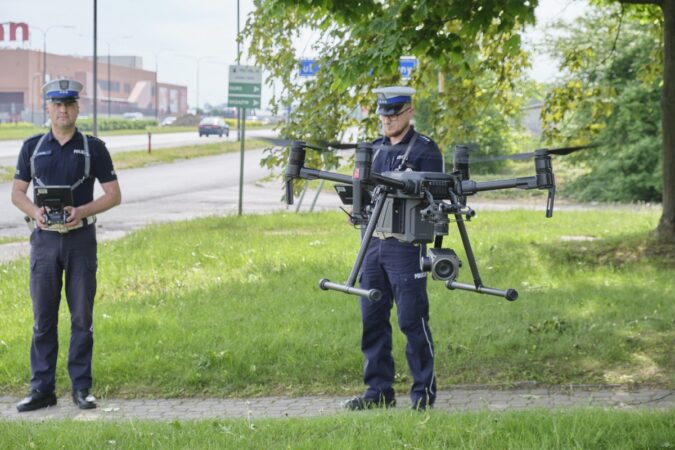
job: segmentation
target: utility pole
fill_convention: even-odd
[[[239,0],[237,0],[237,60],[239,60],[240,50],[240,46],[238,37],[240,32],[240,4]],[[237,106],[237,140],[241,140],[240,129],[241,131],[240,115],[241,117],[241,109]]]
[[[97,0],[93,0],[94,11],[93,20],[93,92],[93,109],[92,134],[96,137],[98,132],[97,119],[97,105],[98,95],[97,97],[98,78],[97,67],[98,63],[97,42]]]

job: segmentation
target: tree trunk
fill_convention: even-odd
[[[662,127],[663,141],[662,145],[663,181],[663,212],[656,230],[656,234],[659,238],[675,243],[675,0],[662,0],[661,5],[664,16],[664,47],[662,105]]]

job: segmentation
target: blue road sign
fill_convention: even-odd
[[[399,64],[399,71],[401,74],[403,80],[410,80],[412,76],[412,73],[416,66],[417,62],[415,58],[401,58]]]
[[[299,72],[299,76],[304,77],[308,77],[315,76],[319,69],[319,65],[316,59],[300,59],[299,62],[300,67]],[[403,80],[410,80],[412,76],[412,73],[416,67],[418,61],[414,58],[408,57],[404,57],[400,59],[399,66],[399,71],[401,74]]]
[[[298,61],[300,65],[299,76],[304,77],[308,77],[316,75],[319,68],[319,66],[316,59],[302,59]]]

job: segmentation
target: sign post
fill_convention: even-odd
[[[239,186],[238,215],[242,216],[243,204],[244,155],[245,143],[245,130],[246,108],[259,108],[261,104],[261,99],[262,69],[254,66],[232,65],[229,68],[228,106],[233,107],[242,108],[242,116],[240,143],[240,175]]]

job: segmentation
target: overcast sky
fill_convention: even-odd
[[[111,55],[135,55],[143,57],[144,69],[154,70],[157,63],[159,81],[187,85],[189,102],[192,107],[196,99],[198,58],[199,62],[199,103],[223,104],[227,99],[228,65],[236,62],[237,0],[98,0],[98,55],[107,56],[109,47]],[[1,0],[0,22],[26,22],[31,28],[31,41],[26,43],[0,42],[0,47],[43,48],[43,35],[38,29],[47,30],[47,52],[85,56],[93,53],[93,0]],[[527,34],[525,42],[529,45],[542,39],[541,27],[555,19],[571,19],[584,12],[585,0],[540,0],[537,10],[538,26]],[[557,72],[552,62],[546,58],[535,58],[532,76],[539,81],[551,81]],[[242,29],[253,8],[253,0],[240,0],[240,25]],[[263,104],[270,93],[263,91]]]

